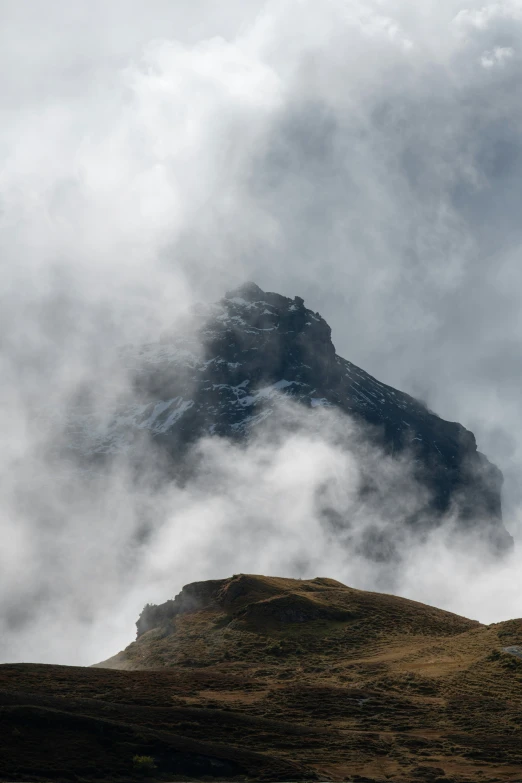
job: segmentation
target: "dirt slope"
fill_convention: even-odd
[[[130,780],[137,777],[131,763],[135,753],[155,757],[155,778],[167,780],[210,777],[297,780],[309,778],[363,781],[522,781],[522,660],[502,650],[522,644],[522,620],[488,626],[402,598],[354,590],[330,579],[297,580],[241,575],[232,578],[188,585],[176,599],[158,607],[146,607],[138,623],[139,638],[124,651],[92,669],[22,664],[0,666],[1,765],[5,780],[53,779]]]

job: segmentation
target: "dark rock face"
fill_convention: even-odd
[[[136,624],[138,638],[151,629],[161,627],[166,627],[170,621],[178,615],[197,611],[203,607],[216,605],[216,595],[224,583],[224,580],[210,580],[206,582],[197,582],[186,585],[176,597],[160,605],[148,604],[144,607]]]
[[[124,351],[124,360],[133,377],[140,404],[122,413],[126,428],[135,431],[145,430],[176,459],[186,451],[186,446],[205,434],[237,439],[246,439],[259,423],[271,416],[281,394],[309,408],[331,407],[368,427],[369,435],[389,456],[409,452],[416,466],[416,477],[429,491],[429,516],[433,525],[447,512],[455,513],[461,528],[484,529],[493,546],[501,550],[510,547],[513,541],[502,524],[500,493],[503,475],[478,451],[474,436],[461,425],[441,419],[415,399],[382,383],[336,354],[328,324],[320,315],[306,308],[302,299],[262,291],[256,284],[249,283],[229,293],[217,305],[200,311],[198,328],[189,335]],[[101,449],[111,451],[111,437],[115,443],[122,434],[116,428]]]

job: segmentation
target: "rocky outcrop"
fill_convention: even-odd
[[[215,608],[217,604],[217,593],[222,584],[222,580],[211,580],[206,582],[199,582],[186,585],[176,597],[167,601],[161,605],[147,604],[144,608],[136,624],[138,638],[151,629],[166,626],[178,615],[197,611],[201,608],[211,606]]]

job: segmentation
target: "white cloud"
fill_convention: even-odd
[[[485,30],[499,20],[509,20],[520,21],[522,18],[522,7],[519,0],[501,0],[501,2],[490,3],[479,8],[470,9],[468,8],[460,10],[455,17],[456,24],[468,25],[479,30]]]
[[[496,47],[492,50],[484,52],[481,58],[481,65],[485,68],[492,68],[496,66],[504,67],[506,61],[514,57],[514,50],[510,47]]]

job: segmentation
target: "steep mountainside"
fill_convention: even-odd
[[[2,781],[127,781],[140,779],[134,756],[149,756],[154,767],[145,776],[152,780],[326,780],[365,783],[477,783],[481,781],[520,781],[522,777],[522,621],[514,620],[489,626],[405,599],[351,589],[329,578],[298,580],[238,574],[231,578],[187,585],[173,601],[146,608],[138,621],[138,640],[110,660],[91,668],[14,664],[0,666],[0,740]]]
[[[139,453],[140,436],[147,433],[179,463],[189,445],[205,434],[243,440],[277,410],[280,399],[292,400],[309,409],[328,407],[354,418],[365,427],[367,437],[393,456],[409,451],[419,480],[430,492],[426,512],[407,522],[420,524],[420,516],[432,526],[443,513],[455,510],[462,528],[484,529],[495,547],[504,549],[513,543],[502,524],[500,492],[503,475],[478,451],[474,436],[461,425],[441,419],[412,397],[385,385],[336,354],[329,326],[319,314],[307,309],[299,296],[292,300],[278,294],[265,292],[251,282],[232,292],[214,306],[201,308],[189,331],[157,343],[125,349],[122,357],[134,385],[133,403],[121,408],[106,430],[94,436],[87,421],[76,415],[74,429],[76,446],[100,457],[132,446]]]

